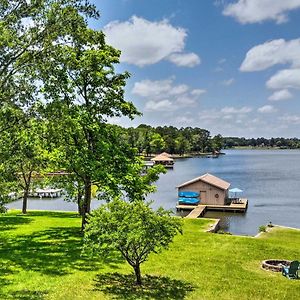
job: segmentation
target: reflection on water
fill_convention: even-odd
[[[207,172],[222,178],[231,183],[231,187],[237,187],[244,190],[244,196],[249,199],[249,204],[247,214],[216,212],[207,212],[204,217],[211,218],[221,218],[222,229],[236,234],[253,235],[257,233],[259,226],[270,222],[287,226],[296,227],[300,228],[300,198],[299,194],[300,172],[300,151],[294,150],[228,150],[224,156],[220,156],[218,159],[202,158],[178,159],[175,163],[174,169],[168,170],[166,174],[161,175],[157,183],[157,191],[147,198],[154,200],[153,206],[156,208],[162,206],[166,209],[171,209],[176,214],[177,191],[176,186],[184,182],[199,176]],[[29,209],[59,210],[68,211],[76,211],[77,207],[75,203],[66,202],[61,199],[46,200],[30,199],[28,205]],[[9,204],[9,208],[21,208],[21,200]],[[92,201],[92,209],[100,205],[100,201]]]

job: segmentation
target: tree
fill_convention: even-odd
[[[176,146],[177,154],[178,152],[181,156],[182,155],[187,152],[188,152],[190,148],[189,145],[188,141],[182,136],[180,136],[176,139],[175,143],[176,141]]]
[[[11,185],[15,193],[23,192],[23,198],[22,213],[26,215],[28,197],[31,189],[33,180],[36,176],[40,177],[42,173],[46,168],[49,156],[48,152],[44,146],[46,144],[45,135],[46,126],[43,120],[39,120],[35,118],[30,118],[25,121],[28,116],[19,109],[13,109],[9,106],[2,108],[0,116],[0,124],[7,119],[3,116],[14,115],[24,119],[22,122],[17,128],[16,126],[6,130],[1,136],[0,155],[1,158],[0,163],[2,167],[2,177],[4,182]]]
[[[75,84],[66,85],[62,86],[68,89],[59,94],[62,90],[58,88],[59,93],[50,93],[50,88],[55,89],[55,85],[59,87],[58,82],[66,83],[73,74],[64,72],[71,69],[65,68],[63,64],[67,58],[66,54],[72,56],[68,58],[71,66],[74,62],[72,55],[77,55],[76,51],[67,51],[76,47],[67,47],[68,39],[71,35],[79,37],[81,28],[83,36],[87,35],[86,39],[76,39],[77,48],[81,46],[86,49],[86,57],[90,55],[90,62],[96,64],[101,60],[105,61],[105,45],[103,33],[92,35],[87,26],[87,18],[98,17],[99,15],[94,6],[85,0],[42,0],[34,1],[20,0],[16,1],[0,0],[0,111],[9,106],[13,110],[19,110],[25,115],[21,119],[24,123],[19,122],[19,118],[13,118],[1,127],[1,134],[7,141],[14,140],[8,135],[13,135],[12,127],[16,129],[19,149],[9,161],[16,158],[18,167],[22,165],[24,172],[19,172],[23,177],[24,199],[23,211],[26,211],[26,199],[30,186],[33,173],[40,167],[36,163],[32,164],[32,159],[41,159],[33,153],[36,149],[33,143],[22,129],[27,127],[30,122],[32,124],[41,117],[37,111],[38,104],[41,99],[48,104],[52,101],[66,100],[66,95],[75,100],[79,92]],[[112,77],[110,83],[122,82],[122,77],[113,76],[113,71],[101,69],[103,74]],[[98,61],[94,60],[95,56],[91,54],[93,46],[104,47],[104,51],[98,51]],[[110,62],[112,64],[117,61],[118,51],[112,51]],[[129,104],[123,107],[124,111],[131,108]],[[93,42],[97,37],[103,42]],[[107,63],[103,63],[99,68],[105,67]],[[21,124],[22,128],[17,128],[17,124]],[[53,72],[49,72],[54,65]],[[13,176],[15,173],[7,172]],[[83,57],[78,55],[79,60]],[[63,51],[65,45],[67,50]],[[86,94],[90,92],[85,89]],[[53,76],[59,74],[61,76]]]
[[[134,270],[136,278],[136,285],[142,285],[140,265],[147,260],[150,253],[157,253],[163,249],[166,249],[177,233],[181,232],[181,220],[175,217],[170,217],[170,212],[166,211],[161,208],[157,211],[153,211],[150,206],[142,201],[135,201],[130,203],[116,199],[109,203],[92,212],[88,220],[84,233],[84,251],[89,254],[96,253],[102,256],[114,251],[118,251]]]
[[[60,162],[61,167],[69,173],[75,174],[77,182],[82,182],[84,189],[82,212],[82,229],[85,225],[87,215],[90,211],[92,185],[97,185],[100,190],[106,192],[110,190],[115,193],[121,193],[121,181],[130,168],[135,159],[136,152],[125,142],[124,133],[120,128],[108,124],[108,118],[125,116],[132,118],[139,113],[131,102],[124,100],[124,88],[129,75],[126,71],[119,74],[115,72],[115,65],[119,63],[120,52],[105,43],[105,37],[103,32],[88,28],[87,18],[99,18],[99,13],[93,8],[83,15],[75,5],[68,3],[56,11],[59,16],[64,15],[67,21],[61,20],[59,28],[63,25],[63,31],[53,31],[54,42],[47,46],[47,54],[42,57],[36,57],[34,62],[37,66],[37,80],[42,83],[41,90],[42,96],[47,104],[45,108],[45,116],[49,121],[56,145],[61,153]],[[47,18],[54,21],[58,18],[53,12]]]
[[[213,150],[220,151],[224,146],[224,144],[222,136],[219,134],[215,136],[214,136],[211,141],[212,142],[212,146]]]
[[[158,133],[154,133],[151,138],[150,144],[151,146],[152,153],[157,153],[162,152],[162,151],[165,147],[165,142],[161,135]]]
[[[150,156],[149,155],[151,152],[150,136],[150,132],[146,129],[144,132],[143,148],[145,150],[146,154],[146,156]]]

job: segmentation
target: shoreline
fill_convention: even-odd
[[[267,150],[265,151],[270,150],[282,151],[285,150],[299,150],[300,152],[300,148],[287,148],[271,147],[259,147],[243,146],[236,146],[238,147],[226,148],[222,150]]]

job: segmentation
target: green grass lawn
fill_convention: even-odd
[[[91,260],[81,256],[80,219],[74,213],[39,212],[29,212],[27,216],[23,216],[14,211],[0,217],[0,299],[73,299],[202,299],[299,299],[300,291],[300,280],[288,280],[280,274],[261,270],[260,261],[269,258],[300,259],[300,231],[276,228],[258,238],[213,234],[204,232],[211,222],[205,219],[184,220],[184,235],[177,237],[169,249],[160,254],[153,254],[142,267],[145,286],[139,289],[131,284],[134,280],[130,267],[116,254],[103,261]]]

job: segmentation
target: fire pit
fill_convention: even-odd
[[[287,260],[277,259],[271,259],[267,260],[264,260],[262,263],[262,268],[263,268],[270,271],[277,272],[281,272],[283,266],[289,266],[291,262],[292,261]]]

